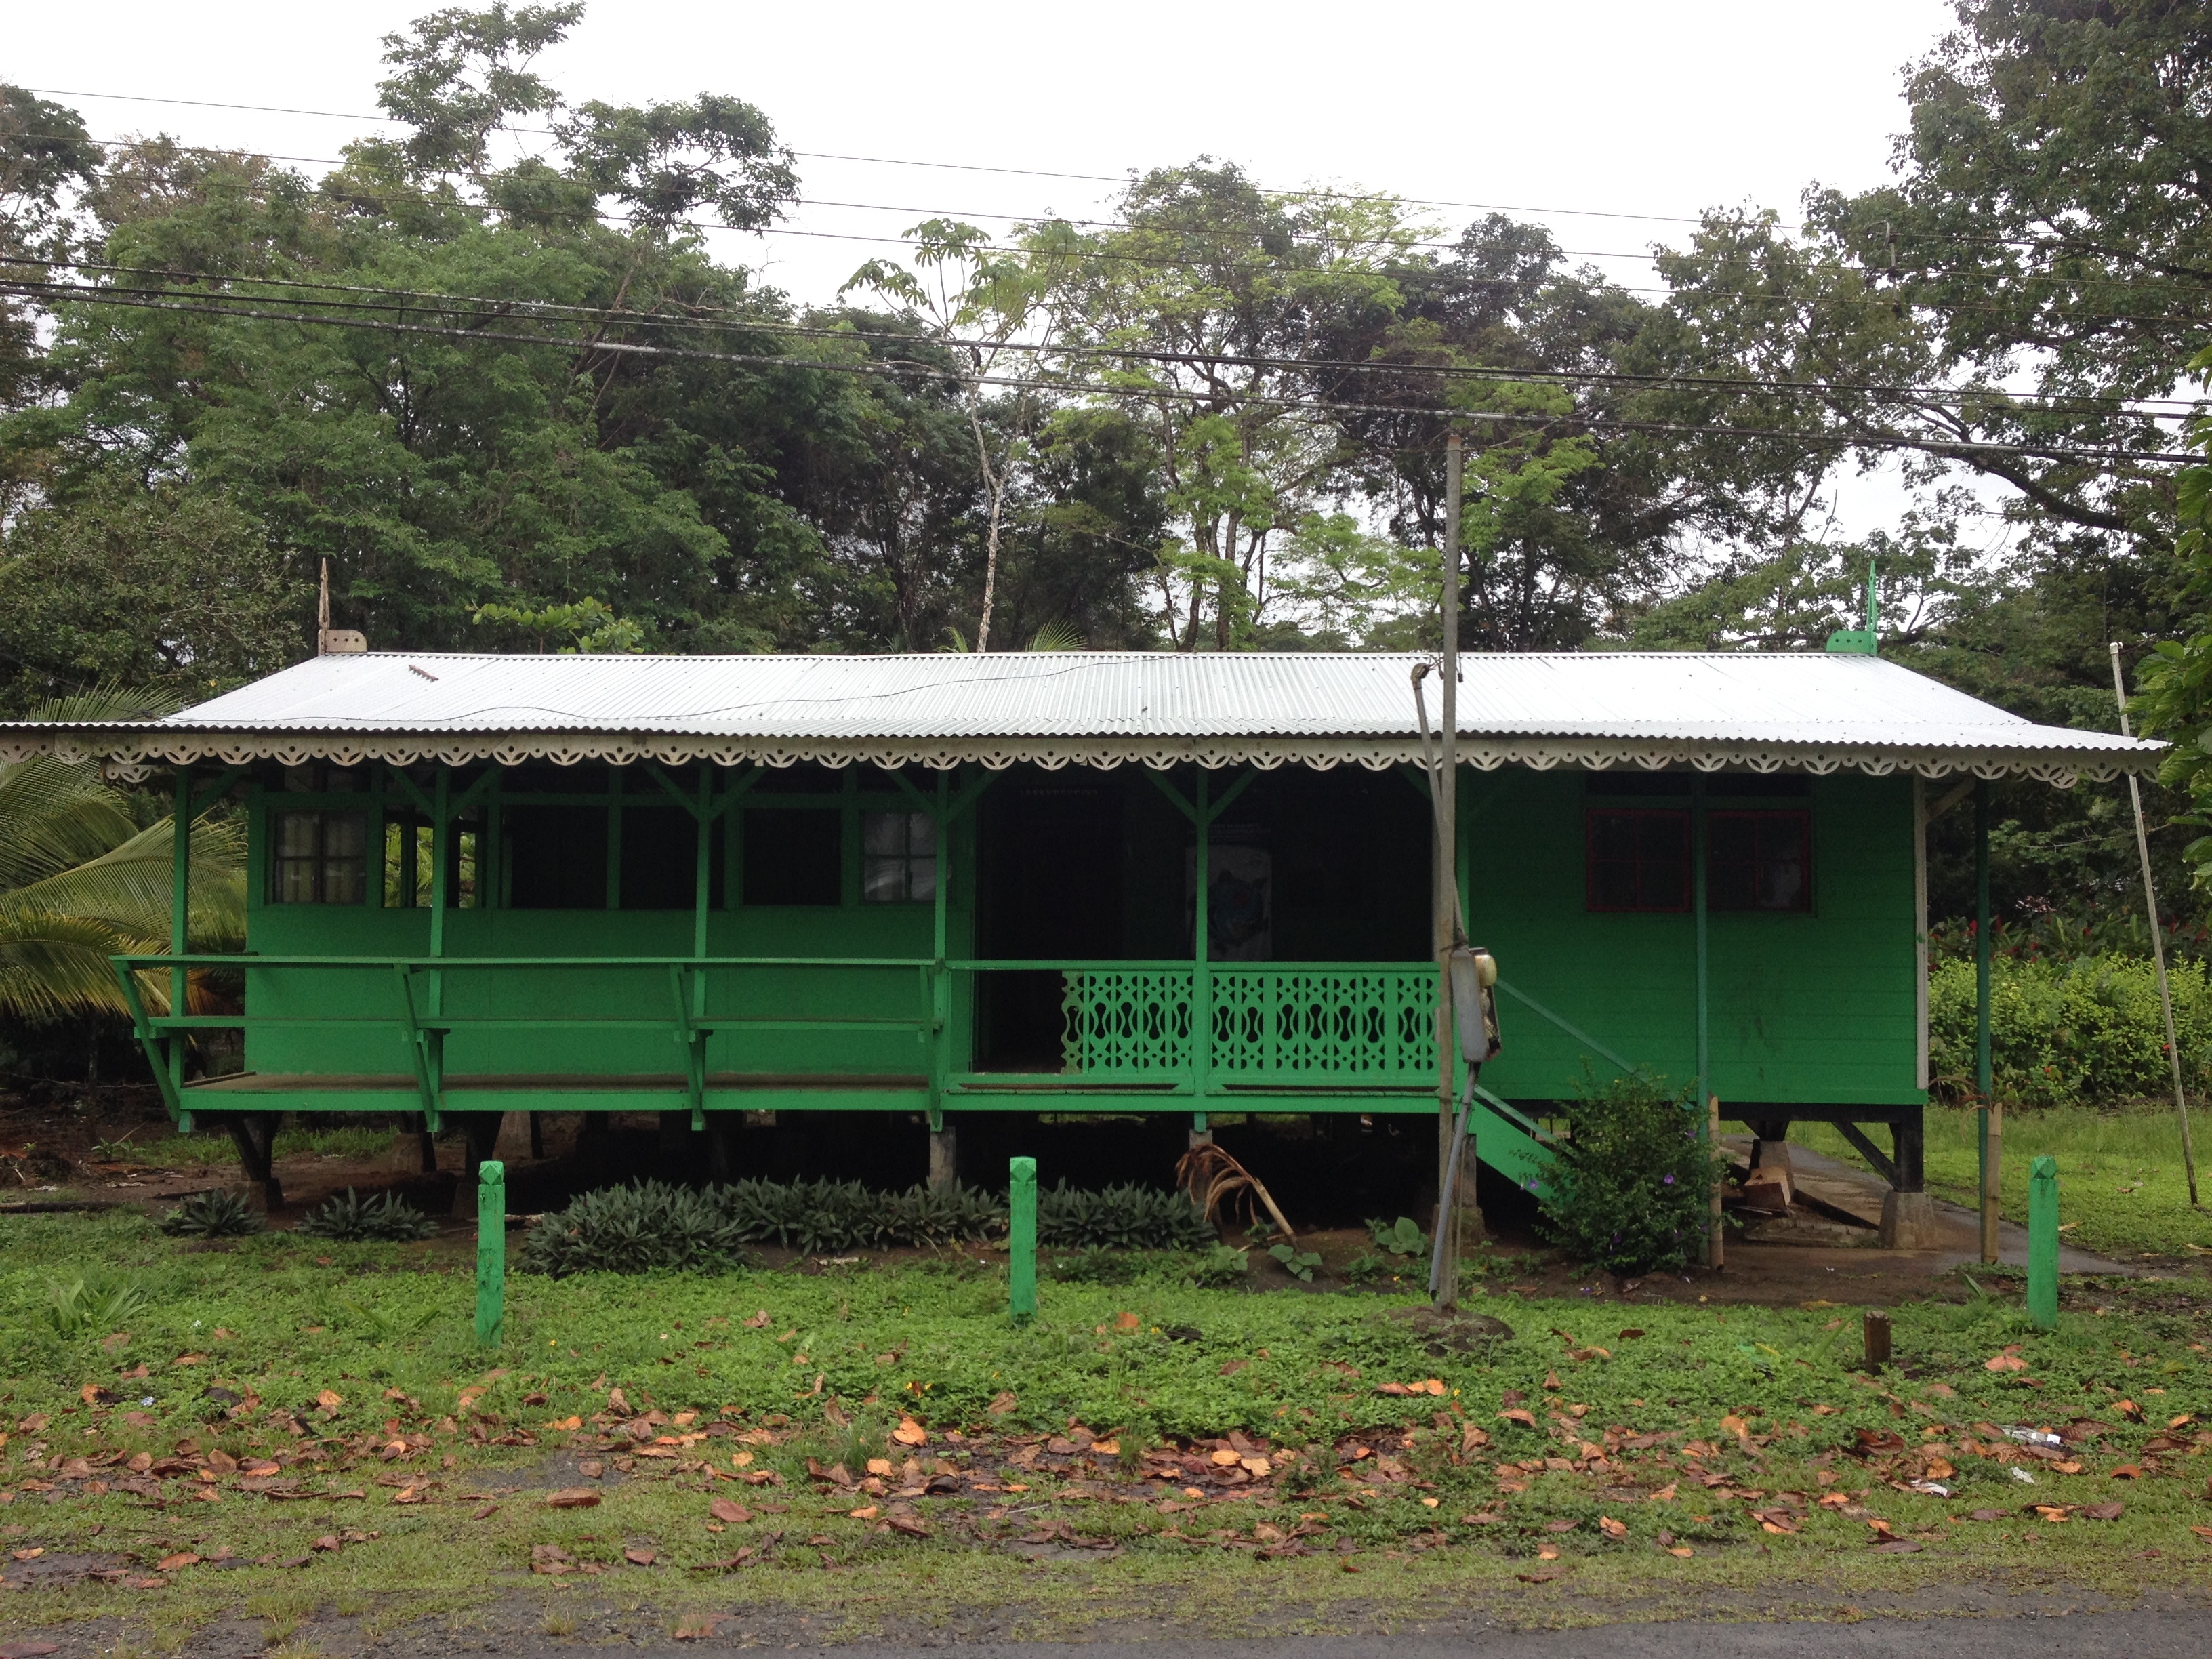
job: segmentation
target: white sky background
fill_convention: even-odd
[[[1847,9],[1752,0],[1587,0],[1571,6],[1414,0],[1377,9],[1154,1],[1058,7],[977,0],[957,10],[862,0],[841,5],[712,5],[698,0],[597,0],[579,28],[537,66],[568,97],[633,103],[726,92],[761,106],[794,150],[1109,176],[1207,155],[1236,161],[1269,187],[1322,183],[1518,210],[1628,286],[1653,283],[1644,250],[1688,228],[1661,222],[1715,206],[1771,206],[1790,221],[1808,182],[1860,190],[1887,178],[1891,140],[1905,122],[1900,71],[1954,22],[1947,0],[1861,0]],[[15,9],[0,44],[0,78],[43,88],[373,113],[382,36],[433,8],[431,0],[361,0],[342,7],[216,0],[192,6],[113,0],[93,11],[56,4]],[[1113,185],[946,167],[878,165],[805,157],[799,166],[807,196],[872,208],[804,204],[785,222],[796,234],[714,237],[720,257],[749,264],[799,301],[828,301],[854,268],[920,218],[946,211],[989,227],[1051,212],[1099,217]],[[333,157],[362,122],[67,97],[98,137],[166,130],[184,142],[307,158]],[[1887,523],[1903,502],[1893,481],[1838,481],[1843,529]],[[1437,208],[1437,221],[1455,233],[1474,211]]]

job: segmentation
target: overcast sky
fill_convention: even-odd
[[[635,103],[720,91],[760,105],[800,157],[806,204],[768,237],[717,235],[718,250],[805,301],[829,300],[852,270],[921,216],[947,211],[995,228],[1005,218],[1096,212],[1113,196],[1111,183],[979,168],[1114,176],[1206,155],[1237,161],[1269,186],[1326,183],[1519,210],[1632,286],[1651,282],[1643,252],[1707,206],[1771,206],[1790,220],[1808,182],[1860,189],[1886,177],[1892,137],[1904,125],[1900,72],[1954,21],[1943,0],[1859,0],[1850,7],[1743,0],[1584,0],[1572,6],[1421,0],[1381,8],[1135,0],[1069,8],[981,0],[958,9],[913,4],[717,5],[694,0],[597,0],[577,31],[538,66],[567,96]],[[57,4],[15,8],[0,45],[0,78],[58,93],[126,94],[374,114],[381,38],[429,9],[419,0],[357,0],[349,5],[110,0],[94,9]],[[315,160],[370,123],[76,96],[96,137],[166,130],[185,141]],[[1437,207],[1437,223],[1455,230],[1474,210]],[[1869,497],[1849,518],[1887,518]]]
[[[1680,228],[1644,218],[1577,218],[1559,210],[1688,217],[1706,206],[1758,204],[1791,216],[1808,180],[1860,188],[1882,177],[1902,113],[1899,69],[1928,49],[1951,19],[1940,0],[1862,0],[1849,8],[1747,0],[1584,0],[1578,5],[1405,3],[1379,9],[1127,0],[1114,5],[718,5],[676,0],[598,0],[568,41],[541,59],[540,70],[568,95],[629,102],[729,92],[763,106],[802,159],[809,196],[882,208],[807,206],[790,223],[815,234],[721,239],[800,299],[825,299],[874,246],[927,210],[982,218],[1093,210],[1113,186],[1076,179],[824,160],[824,153],[1108,176],[1207,155],[1238,161],[1263,184],[1347,184],[1422,198],[1540,210],[1569,248],[1633,254]],[[373,113],[381,38],[429,8],[418,0],[323,6],[214,0],[193,6],[111,0],[94,9],[53,4],[15,9],[0,46],[0,76],[43,88]],[[83,98],[79,103],[97,136],[165,129],[186,141],[325,158],[363,123]],[[1455,229],[1468,212],[1437,208]]]

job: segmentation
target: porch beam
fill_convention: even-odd
[[[245,766],[231,766],[204,789],[194,792],[191,811],[194,819],[204,814],[231,790],[246,771]]]
[[[1838,1119],[1833,1127],[1893,1189],[1902,1190],[1898,1164],[1881,1151],[1856,1124]]]
[[[1257,769],[1247,767],[1240,769],[1239,775],[1223,792],[1218,800],[1208,804],[1211,769],[1200,766],[1198,799],[1194,804],[1185,798],[1164,773],[1147,768],[1145,775],[1191,823],[1203,827],[1218,819],[1258,775]]]

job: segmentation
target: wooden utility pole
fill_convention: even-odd
[[[2173,1092],[2179,1115],[2182,1150],[2191,1205],[2200,1208],[2185,1086],[2148,842],[2145,818],[2137,776],[2131,771],[2126,775],[2140,859],[2148,920],[2164,1021],[2164,1030]],[[2123,737],[2132,738],[2118,642],[2112,641],[2109,647]]]
[[[1447,434],[1444,541],[1441,556],[1442,678],[1438,768],[1434,784],[1435,844],[1432,890],[1432,944],[1439,968],[1437,1016],[1438,1122],[1438,1196],[1435,1224],[1442,1246],[1435,1304],[1441,1312],[1456,1307],[1459,1250],[1457,1178],[1450,1167],[1455,1109],[1455,1040],[1449,959],[1452,947],[1460,943],[1456,898],[1456,687],[1458,681],[1459,568],[1463,451],[1462,436],[1455,428]]]

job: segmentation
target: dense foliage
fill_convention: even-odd
[[[737,1265],[747,1244],[770,1243],[810,1254],[974,1242],[1004,1235],[1007,1226],[1006,1199],[960,1185],[939,1191],[919,1185],[897,1193],[872,1192],[858,1182],[819,1180],[784,1182],[750,1180],[696,1189],[650,1181],[584,1194],[531,1228],[518,1262],[526,1271],[561,1275],[582,1271],[702,1270]],[[1088,1193],[1062,1185],[1039,1192],[1038,1241],[1051,1246],[1194,1249],[1218,1243],[1217,1235],[1182,1194],[1127,1186]]]
[[[2153,1096],[2171,1100],[2171,1080],[2154,965],[2143,957],[2099,954],[2061,960],[2002,958],[1993,963],[1991,1006],[1993,1086],[1999,1100],[2021,1105],[2109,1105]],[[1955,960],[1936,964],[1929,975],[1930,1066],[1936,1092],[1956,1101],[1972,1095],[1976,1065],[1976,978],[1972,962]],[[2171,963],[2170,981],[2186,1083],[2194,1095],[2212,1084],[2212,981],[2203,961]]]
[[[1578,1261],[1621,1274],[1681,1267],[1695,1256],[1706,1222],[1712,1182],[1721,1164],[1706,1146],[1702,1119],[1688,1097],[1670,1095],[1646,1076],[1634,1074],[1590,1084],[1571,1109],[1571,1134],[1555,1149],[1548,1189],[1541,1200],[1541,1229]]]

